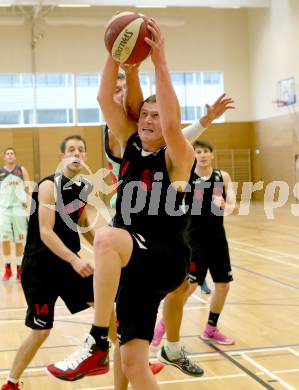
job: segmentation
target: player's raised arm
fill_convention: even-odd
[[[192,147],[186,140],[181,130],[181,124],[180,109],[178,100],[172,84],[166,61],[164,49],[164,38],[157,24],[154,20],[150,19],[148,27],[152,34],[153,38],[152,40],[146,38],[146,42],[152,47],[151,56],[153,63],[155,67],[156,79],[157,102],[159,107],[159,112],[161,123],[162,132],[167,146],[167,153],[172,165],[181,171],[185,171],[186,167],[191,168],[194,157],[194,152]]]
[[[226,94],[222,94],[212,105],[206,105],[207,109],[207,113],[198,120],[183,129],[183,133],[185,137],[188,141],[193,142],[204,132],[207,127],[211,125],[213,121],[223,115],[225,111],[236,108],[233,106],[234,102],[232,98],[226,98]]]
[[[108,126],[111,131],[122,145],[125,145],[127,140],[136,130],[136,125],[134,121],[128,117],[124,108],[123,105],[114,99],[114,95],[117,84],[117,78],[119,67],[118,63],[115,62],[109,54],[106,60],[101,79],[99,91],[97,99],[99,103]]]
[[[126,65],[124,64],[120,66],[124,70],[126,78],[126,83],[124,103],[124,107],[126,111],[128,116],[132,119],[137,122],[139,118],[140,110],[144,99],[139,77],[139,64],[131,65]]]

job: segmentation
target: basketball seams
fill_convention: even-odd
[[[134,49],[134,60],[131,58],[132,54],[131,55],[127,60],[127,64],[132,64],[141,62],[149,56],[151,51],[150,49],[144,40],[145,37],[152,39],[152,36],[150,32],[147,28],[147,21],[145,20],[143,24],[140,27],[139,33]]]
[[[117,14],[116,14],[108,21],[107,26],[106,28],[110,27],[109,26],[114,20],[125,17],[125,16],[132,17],[130,18],[134,19],[138,16],[140,15],[141,17],[141,14],[138,14],[128,11],[124,12],[121,12]]]
[[[105,45],[112,58],[116,61],[123,64],[134,64],[142,62],[149,54],[151,49],[149,45],[145,42],[144,38],[147,37],[151,38],[151,34],[147,27],[147,19],[144,15],[132,12],[123,12],[114,16],[108,23],[105,33]]]
[[[125,27],[123,29],[117,37],[114,42],[112,48],[112,56],[117,62],[124,63],[129,58],[134,48],[139,36],[141,26],[144,22],[144,18],[139,18],[132,21]]]
[[[139,15],[132,13],[125,13],[125,12],[115,16],[115,17],[110,20],[107,26],[105,33],[104,39],[106,47],[108,50],[110,52],[116,39],[122,32],[132,21],[137,19]],[[126,14],[123,16],[121,16],[121,22],[118,23],[117,20],[122,14]]]

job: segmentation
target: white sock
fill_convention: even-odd
[[[20,266],[22,261],[23,256],[16,256],[16,262],[17,266]]]
[[[11,264],[11,256],[10,255],[6,256],[8,255],[3,255],[4,264],[6,265],[7,264]]]
[[[174,354],[178,355],[180,353],[181,349],[181,347],[180,342],[171,342],[167,341],[166,344],[169,350]]]
[[[13,379],[15,378],[8,377],[7,380],[7,382],[10,382],[16,384],[18,383],[18,379]]]

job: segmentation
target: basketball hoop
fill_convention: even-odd
[[[277,107],[281,107],[286,106],[288,105],[288,101],[284,100],[273,100],[272,103],[277,105]]]

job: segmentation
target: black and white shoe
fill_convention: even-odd
[[[157,359],[166,365],[171,365],[176,367],[184,373],[191,376],[198,377],[202,376],[204,374],[204,370],[190,360],[187,356],[185,348],[182,347],[178,357],[173,353],[169,349],[166,345],[166,347],[163,346],[159,351],[157,355]],[[172,359],[172,355],[174,355]]]

